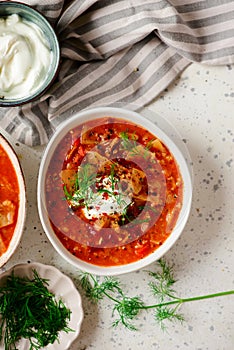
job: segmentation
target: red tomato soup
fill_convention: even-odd
[[[16,173],[10,159],[7,154],[3,147],[0,144],[0,256],[5,253],[9,245],[14,232],[16,226],[19,206],[19,186]]]
[[[46,180],[46,205],[51,224],[55,233],[66,249],[72,254],[83,261],[102,266],[114,266],[130,263],[143,258],[156,250],[168,237],[174,228],[181,209],[183,197],[183,183],[178,166],[173,156],[165,145],[154,135],[140,126],[125,120],[109,117],[105,117],[84,123],[68,133],[58,145],[49,164]]]

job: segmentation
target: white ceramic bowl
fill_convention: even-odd
[[[56,341],[52,344],[50,344],[45,348],[48,350],[68,350],[72,343],[78,336],[80,332],[80,328],[83,320],[83,313],[82,302],[81,297],[72,280],[56,268],[54,266],[46,265],[39,263],[34,262],[27,264],[19,264],[14,266],[2,274],[1,273],[0,285],[2,286],[6,278],[14,272],[15,276],[24,277],[31,279],[33,278],[33,271],[36,270],[40,277],[48,281],[48,289],[54,294],[56,299],[62,299],[67,308],[71,309],[71,316],[68,325],[73,331],[68,333],[64,332],[60,332],[58,339],[60,341]],[[30,346],[28,339],[19,339],[18,345],[20,350],[28,350]],[[3,344],[0,342],[0,348],[2,349]]]
[[[190,210],[192,198],[192,185],[191,178],[188,166],[181,152],[172,140],[160,129],[153,123],[138,113],[124,109],[108,107],[101,107],[88,110],[78,113],[62,124],[51,139],[46,149],[42,159],[39,171],[38,184],[38,205],[39,215],[44,229],[50,241],[59,254],[69,262],[81,270],[89,272],[98,275],[117,275],[130,272],[142,268],[151,263],[161,258],[173,245],[179,237],[184,228],[188,218]],[[143,127],[148,130],[165,144],[173,155],[179,167],[182,176],[184,188],[183,191],[183,201],[181,210],[175,226],[171,234],[161,246],[154,252],[142,259],[125,265],[106,267],[90,264],[75,257],[63,246],[52,229],[45,205],[45,182],[47,169],[56,148],[58,144],[70,130],[86,121],[100,118],[105,116],[109,116],[118,118],[133,122]]]
[[[53,28],[44,16],[40,13],[28,5],[21,2],[13,1],[0,1],[0,18],[5,18],[8,16],[15,14],[28,22],[32,22],[34,25],[40,29],[50,51],[50,64],[44,77],[44,79],[41,79],[38,85],[31,91],[24,94],[19,97],[13,97],[0,96],[0,107],[9,107],[13,106],[20,105],[30,102],[36,99],[46,91],[50,87],[54,80],[57,74],[58,69],[60,60],[60,52],[59,43],[56,35]],[[34,43],[27,43],[28,46],[33,57],[33,51],[36,46]],[[35,51],[35,55],[40,55],[40,52]]]
[[[18,180],[19,190],[19,209],[17,217],[17,220],[13,235],[8,248],[7,251],[0,256],[0,267],[4,265],[10,258],[13,254],[17,247],[21,238],[23,232],[26,215],[26,196],[25,183],[23,173],[17,156],[9,142],[0,134],[0,143],[3,148],[9,157],[14,169]],[[0,170],[0,177],[1,175],[1,168]],[[0,182],[1,184],[1,177]]]

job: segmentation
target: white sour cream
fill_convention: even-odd
[[[126,207],[128,207],[132,200],[132,193],[127,195],[115,186],[114,192],[112,186],[112,182],[110,177],[105,177],[102,181],[103,189],[109,191],[112,195],[105,193],[95,193],[94,197],[92,198],[92,202],[83,208],[83,212],[87,219],[92,219],[100,217],[104,214],[110,215],[113,214],[122,215]]]
[[[52,54],[50,50],[49,45],[43,33],[38,26],[31,22],[27,21],[21,17],[15,14],[0,19],[0,94],[1,98],[13,99],[18,98],[22,98],[34,93],[43,83],[45,79],[51,62]]]

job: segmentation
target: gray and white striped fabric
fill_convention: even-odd
[[[44,14],[54,27],[60,42],[62,57],[61,68],[57,79],[52,87],[38,101],[19,107],[8,109],[0,107],[0,122],[2,127],[17,140],[32,146],[47,143],[53,132],[60,123],[77,111],[99,105],[119,105],[131,108],[133,106],[137,108],[146,105],[171,83],[192,61],[212,65],[234,64],[234,0],[209,0],[205,1],[183,0],[76,0],[71,1],[53,0],[40,1],[40,4],[33,0],[24,1],[31,5]]]

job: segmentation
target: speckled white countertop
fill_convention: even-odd
[[[234,289],[234,178],[233,174],[234,146],[234,66],[210,67],[193,64],[164,92],[147,108],[162,116],[175,125],[190,153],[193,162],[194,182],[194,193],[192,209],[188,222],[180,238],[165,257],[168,262],[174,264],[174,270],[177,281],[175,287],[179,295],[186,297]],[[109,350],[113,349],[130,350],[150,349],[171,350],[234,350],[234,296],[190,303],[183,306],[182,311],[186,320],[183,324],[169,324],[166,332],[161,331],[155,322],[151,312],[142,312],[136,323],[139,329],[137,332],[131,332],[120,327],[116,329],[111,328],[112,303],[105,299],[97,305],[92,305],[80,290],[83,300],[83,306],[85,315],[80,335],[69,350]],[[56,266],[73,279],[76,283],[79,272],[60,257],[48,240],[41,226],[37,211],[36,195],[37,175],[43,148],[31,149],[16,142],[8,137],[20,158],[26,180],[28,209],[24,233],[17,251],[2,270],[6,269],[17,263],[35,261]],[[118,277],[124,285],[124,289],[130,296],[139,295],[148,303],[153,300],[148,287],[148,275],[143,270]]]

